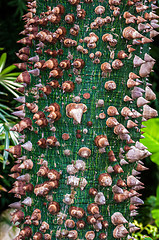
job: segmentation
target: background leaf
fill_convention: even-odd
[[[9,66],[2,71],[2,74],[6,74],[12,71],[17,67],[13,65],[11,65]]]
[[[4,66],[6,61],[7,55],[8,54],[4,53],[1,55],[0,62],[0,72],[1,72]]]
[[[153,240],[153,239],[149,237],[145,237],[144,240]]]
[[[159,165],[159,130],[158,132],[159,126],[159,118],[155,118],[157,119],[151,119],[146,122],[142,123],[147,127],[145,128],[144,129],[144,134],[145,138],[140,140],[140,142],[144,144],[152,154],[151,159],[152,161],[158,165]]]

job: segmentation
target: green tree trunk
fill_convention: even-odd
[[[27,63],[27,71],[18,77],[16,81],[25,83],[25,99],[16,99],[25,102],[25,118],[13,129],[21,133],[21,141],[25,135],[25,142],[9,150],[19,159],[17,163],[23,174],[17,181],[17,189],[13,188],[13,192],[22,199],[24,217],[20,209],[13,216],[13,221],[21,221],[22,230],[16,239],[54,239],[58,238],[73,239],[134,239],[129,236],[135,230],[131,225],[132,217],[136,215],[136,207],[143,203],[136,191],[143,187],[137,176],[138,172],[146,169],[140,161],[151,153],[138,143],[141,136],[141,121],[157,116],[157,112],[147,105],[149,100],[155,100],[155,95],[149,87],[147,77],[153,68],[154,60],[149,55],[149,42],[156,33],[151,26],[157,22],[150,22],[157,17],[152,11],[151,6],[152,2],[137,3],[139,1],[115,0],[103,1],[91,0],[63,0],[50,1],[39,0],[29,3],[29,13],[25,17],[26,24],[24,32],[31,40],[26,39],[26,46],[30,46],[30,53],[25,49],[19,51],[19,57],[23,60],[30,58]],[[23,158],[19,157],[21,149]]]

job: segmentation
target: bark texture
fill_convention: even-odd
[[[149,43],[157,32],[152,29],[157,23],[153,20],[158,18],[154,12],[155,8],[152,1],[102,0],[103,1],[91,0],[62,0],[50,1],[39,0],[28,3],[28,13],[24,17],[26,24],[24,33],[27,37],[19,41],[25,43],[27,48],[19,51],[19,59],[28,59],[26,71],[17,78],[17,82],[23,82],[25,86],[24,94],[26,98],[16,99],[23,102],[19,113],[22,119],[14,129],[21,133],[21,144],[9,150],[17,157],[19,166],[11,172],[22,170],[22,176],[18,177],[12,192],[21,197],[23,214],[20,209],[13,214],[13,221],[19,220],[22,224],[22,229],[17,239],[31,238],[35,240],[64,238],[69,239],[134,239],[129,236],[135,230],[131,224],[132,217],[136,215],[136,207],[143,203],[136,192],[144,186],[137,178],[138,172],[146,169],[141,161],[145,157],[150,155],[149,151],[138,142],[142,136],[141,121],[157,116],[157,112],[148,105],[150,100],[155,100],[155,95],[150,88],[147,78],[151,71],[155,62],[149,54]],[[23,104],[25,111],[25,118],[23,112]]]

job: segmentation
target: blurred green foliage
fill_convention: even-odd
[[[154,222],[151,211],[156,208],[156,189],[158,188],[159,182],[159,173],[158,175],[159,167],[159,118],[154,118],[142,123],[147,127],[143,128],[144,134],[143,134],[145,138],[140,140],[140,142],[144,144],[152,154],[149,158],[144,159],[144,163],[146,167],[150,168],[150,170],[142,172],[141,177],[141,181],[145,183],[146,188],[142,191],[145,200],[143,201],[145,202],[144,206],[141,206],[139,210],[139,215],[137,218],[139,222],[143,222],[146,224]],[[151,174],[150,173],[151,170]]]
[[[138,221],[134,220],[133,224],[137,227],[138,227],[141,229],[137,232],[132,234],[132,236],[136,238],[138,240],[157,240],[159,239],[159,235],[158,228],[156,226],[149,224],[148,224],[144,226],[143,223],[138,223]],[[149,236],[146,236],[147,235]]]
[[[155,206],[153,210],[151,211],[152,215],[152,216],[155,220],[155,222],[158,228],[159,226],[159,187],[158,185],[156,193]]]
[[[4,151],[4,149],[8,149],[10,145],[11,146],[18,144],[18,136],[19,136],[17,132],[9,131],[9,129],[13,127],[16,123],[18,119],[18,118],[12,115],[11,116],[12,108],[15,106],[11,104],[11,103],[6,100],[9,99],[9,94],[11,98],[16,97],[20,96],[19,95],[16,90],[17,87],[21,87],[22,85],[18,83],[15,82],[16,79],[20,72],[12,72],[17,68],[13,65],[11,65],[6,68],[5,67],[7,58],[7,54],[3,53],[0,58],[0,83],[1,87],[0,96],[0,191],[4,191],[0,194],[2,195],[0,207],[4,206],[7,202],[9,202],[5,200],[8,199],[3,197],[6,196],[7,189],[11,187],[11,182],[12,182],[8,176],[8,170],[6,175],[6,171],[8,168],[4,170],[6,166],[11,160],[11,163],[14,159],[9,156],[8,152]]]
[[[152,161],[158,165],[159,167],[159,118],[154,118],[156,119],[151,119],[142,123],[147,127],[145,128],[144,129],[144,136],[145,138],[140,140],[140,142],[144,144],[152,154],[150,157],[151,161]]]
[[[7,54],[5,53],[3,53],[0,58],[0,84],[5,90],[5,91],[9,92],[15,96],[16,97],[20,96],[19,95],[16,90],[16,88],[23,86],[15,81],[19,74],[20,74],[19,70],[18,72],[13,72],[13,70],[18,69],[13,65],[11,65],[5,68],[6,61],[7,57]],[[1,93],[5,95],[7,93]]]
[[[157,238],[153,235],[153,239],[158,239],[159,239],[159,235],[158,231],[159,225],[159,181],[157,181],[156,184],[157,185],[156,196],[150,195],[145,201],[145,205],[141,208],[139,217],[136,219],[148,225],[145,226],[144,228],[141,222],[140,224],[141,230],[137,234],[138,237],[142,236],[142,232],[145,232],[145,229],[149,235],[151,230],[154,231],[154,234],[156,233],[157,234]],[[142,123],[147,127],[145,128],[144,129],[144,134],[145,138],[140,140],[140,142],[144,144],[152,154],[150,157],[151,161],[155,163],[157,172],[158,172],[159,166],[159,118],[154,118]],[[150,186],[152,186],[152,184],[149,177]],[[147,224],[148,223],[155,224],[153,225]],[[136,238],[139,239],[144,239],[142,238]]]
[[[2,87],[3,91],[0,92],[0,162],[3,162],[3,167],[5,167],[5,165],[8,159],[8,152],[7,152],[3,150],[9,148],[9,145],[14,145],[18,144],[18,139],[17,141],[18,136],[17,132],[13,132],[8,130],[15,124],[18,119],[14,116],[10,114],[12,111],[12,109],[5,104],[7,103],[2,103],[4,99],[3,98],[5,95],[7,98],[9,93],[13,96],[18,97],[19,95],[16,90],[17,87],[21,87],[22,85],[18,83],[15,82],[16,79],[20,72],[13,72],[13,70],[17,68],[13,65],[11,65],[6,68],[5,67],[6,62],[7,58],[7,54],[3,53],[0,58],[0,84]]]

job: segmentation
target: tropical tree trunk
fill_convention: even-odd
[[[9,149],[18,160],[12,171],[12,176],[17,178],[12,193],[21,199],[22,210],[17,210],[12,217],[13,222],[21,221],[22,225],[20,234],[16,239],[26,239],[30,238],[35,240],[64,238],[69,239],[134,239],[129,236],[137,229],[131,224],[133,216],[137,214],[138,205],[144,204],[136,192],[144,187],[137,176],[140,171],[146,170],[141,160],[150,154],[146,148],[138,141],[142,138],[141,121],[157,116],[157,112],[148,105],[150,100],[155,100],[155,95],[150,88],[147,78],[153,67],[155,61],[149,54],[149,44],[154,36],[158,34],[155,30],[157,16],[154,12],[155,7],[151,0],[142,3],[137,1],[117,0],[102,1],[92,0],[61,0],[51,1],[38,0],[28,2],[28,12],[24,17],[26,24],[23,33],[27,36],[18,42],[27,45],[20,49],[18,56],[27,63],[27,69],[25,63],[16,65],[25,71],[17,78],[17,82],[23,82],[25,88],[23,97],[16,99],[22,103],[17,114],[23,119],[10,130],[21,132],[19,145]],[[14,207],[19,207],[20,203],[15,203]]]

